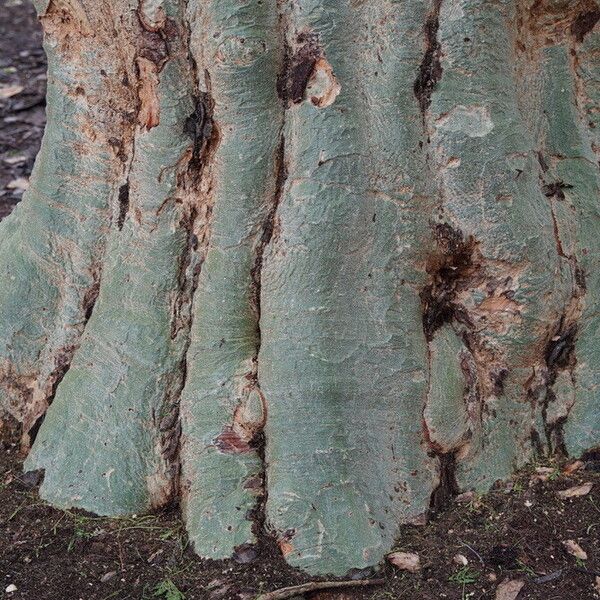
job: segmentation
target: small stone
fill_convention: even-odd
[[[495,582],[497,580],[497,576],[495,573],[491,572],[486,576],[487,580],[491,582]]]
[[[459,554],[454,555],[453,559],[452,559],[454,563],[458,565],[465,566],[468,564],[468,559],[464,555],[459,553]]]
[[[104,574],[100,579],[101,582],[104,583],[116,576],[116,571],[112,571]]]
[[[233,554],[233,559],[237,562],[243,564],[249,563],[255,560],[258,555],[258,551],[254,545],[250,544],[242,544],[236,548]]]
[[[520,592],[524,585],[524,581],[520,580],[506,580],[499,584],[495,596],[495,600],[515,600],[518,596]]]
[[[415,553],[405,552],[394,552],[386,556],[389,562],[401,570],[405,570],[414,573],[418,572],[421,568],[419,555]]]
[[[21,479],[21,483],[27,488],[32,488],[36,487],[42,483],[44,476],[44,469],[39,469],[37,470],[27,471],[22,475]]]
[[[8,593],[13,593],[17,591],[17,586],[13,584],[9,584],[5,589],[5,592]]]
[[[459,503],[468,503],[472,501],[475,497],[475,493],[473,491],[469,491],[460,494],[455,497],[455,501]]]

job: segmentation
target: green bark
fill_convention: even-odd
[[[401,523],[421,522],[461,490],[485,490],[539,454],[579,455],[600,445],[599,238],[600,33],[593,29],[600,14],[596,1],[369,0],[39,0],[49,59],[48,125],[26,199],[0,227],[0,406],[23,423],[24,447],[34,440],[25,468],[46,471],[40,495],[60,507],[80,507],[104,515],[137,513],[180,501],[191,541],[199,556],[222,559],[266,538],[274,540],[290,563],[312,573],[341,573],[376,566],[395,543]]]

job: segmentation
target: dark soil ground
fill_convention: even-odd
[[[38,498],[36,477],[23,476],[16,432],[6,422],[0,429],[0,595],[16,600],[118,600],[137,599],[180,600],[186,599],[235,600],[253,599],[260,593],[307,581],[307,577],[286,566],[267,536],[255,552],[242,553],[237,560],[220,562],[199,560],[191,551],[176,507],[159,514],[117,519],[100,518],[75,510],[63,512],[50,507]],[[313,593],[311,599],[366,599],[494,599],[499,584],[507,579],[525,582],[517,599],[567,600],[600,598],[600,517],[600,486],[599,461],[589,460],[582,469],[567,477],[558,464],[545,465],[547,472],[536,472],[536,465],[485,496],[454,503],[424,526],[403,526],[398,549],[419,554],[422,568],[416,573],[403,572],[388,564],[377,575],[384,583],[355,591]],[[38,25],[27,0],[0,0],[0,219],[20,200],[40,140],[44,122],[45,67]],[[564,501],[556,493],[584,482],[594,483],[590,493]],[[575,540],[589,556],[585,561],[567,553],[563,541]],[[466,565],[456,563],[458,553],[468,561]],[[12,584],[17,591],[5,592]],[[14,85],[24,88],[17,94]]]
[[[63,511],[50,507],[38,498],[36,478],[22,473],[16,433],[5,425],[0,453],[0,572],[2,591],[12,584],[18,589],[3,596],[10,599],[69,600],[149,599],[170,600],[253,600],[260,593],[308,581],[307,577],[285,565],[267,536],[255,553],[242,554],[237,560],[219,561],[200,560],[187,544],[184,528],[176,509],[157,514],[115,519],[100,518],[77,510]],[[567,477],[556,464],[547,465],[543,474],[532,467],[488,494],[454,503],[424,526],[403,526],[398,550],[418,553],[422,566],[418,573],[403,572],[388,564],[374,576],[385,579],[383,584],[354,591],[312,593],[308,598],[323,600],[462,599],[494,599],[498,584],[507,579],[525,582],[517,599],[569,600],[600,598],[600,587],[595,576],[600,574],[600,475],[597,461],[588,461],[582,469]],[[564,500],[556,492],[587,482],[594,484],[589,494]],[[575,540],[588,555],[587,560],[578,559],[566,552],[563,541]],[[466,565],[456,563],[457,553],[468,561]]]
[[[45,121],[45,103],[46,63],[41,44],[41,32],[29,0],[0,0],[0,219],[9,214],[16,203],[20,200],[38,150]]]

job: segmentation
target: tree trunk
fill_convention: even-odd
[[[580,455],[600,443],[600,233],[598,160],[600,121],[600,7],[590,0],[34,0],[44,27],[49,64],[48,125],[26,198],[0,226],[0,401],[22,424],[27,468],[46,471],[40,495],[59,507],[80,507],[105,516],[137,513],[180,500],[191,541],[200,556],[222,559],[267,535],[275,537],[288,561],[312,573],[338,573],[375,566],[393,545],[401,523],[418,522],[461,490],[485,490],[538,454]]]

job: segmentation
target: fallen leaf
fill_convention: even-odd
[[[6,188],[9,189],[24,191],[28,189],[29,185],[29,180],[26,178],[18,178],[6,184]]]
[[[596,576],[595,581],[595,587],[598,593],[600,593],[600,577],[598,576]]]
[[[562,542],[568,553],[582,560],[587,560],[588,557],[587,554],[581,547],[578,543],[573,540],[566,540]]]
[[[495,596],[495,600],[515,600],[518,596],[520,592],[524,585],[524,581],[520,580],[506,580],[501,583],[497,587]]]
[[[593,486],[592,482],[588,482],[581,485],[575,486],[562,491],[557,492],[557,494],[560,498],[565,499],[587,495],[591,490]]]
[[[6,164],[13,165],[21,163],[26,161],[27,160],[27,156],[23,155],[14,155],[12,156],[7,156],[3,158],[3,160]]]
[[[0,87],[0,99],[7,99],[20,93],[23,91],[24,87],[19,85],[11,85],[13,86]]]
[[[577,460],[566,465],[563,471],[565,474],[570,475],[584,468],[585,464],[583,461]]]
[[[535,470],[537,474],[532,477],[532,481],[546,481],[555,473],[555,469],[548,467],[537,467]]]
[[[419,571],[421,567],[419,557],[416,553],[404,552],[393,552],[387,556],[388,561],[395,566],[402,570],[405,570],[414,573]]]

